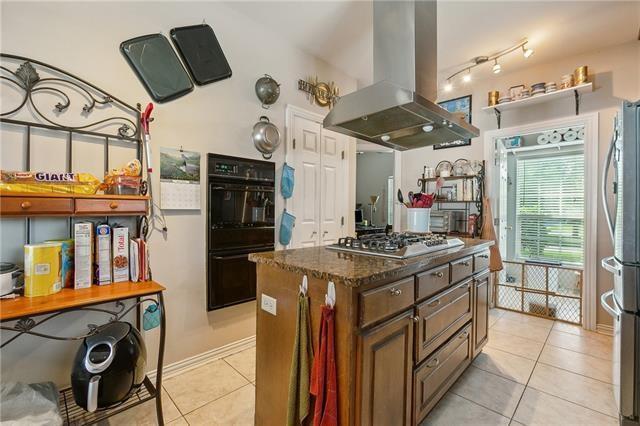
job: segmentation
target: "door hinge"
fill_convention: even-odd
[[[346,159],[345,158],[345,153],[344,149],[341,153],[342,160]]]
[[[344,216],[342,216],[341,219],[341,226],[344,226]]]
[[[494,226],[499,226],[500,219],[498,218],[494,218]]]
[[[293,149],[296,149],[296,140],[294,137],[292,141]]]

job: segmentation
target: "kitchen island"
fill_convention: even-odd
[[[335,342],[338,390],[338,418],[341,425],[407,425],[420,423],[433,407],[482,349],[488,338],[489,251],[492,241],[473,239],[463,239],[465,245],[402,260],[333,251],[317,247],[252,254],[248,258],[257,264],[256,397],[256,425],[286,424],[288,388],[296,325],[296,310],[300,283],[307,274],[314,350],[317,354],[321,307],[324,303],[328,281],[334,281],[336,290],[335,323]]]

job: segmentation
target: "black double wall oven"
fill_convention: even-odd
[[[208,193],[207,197],[208,231],[208,266],[207,304],[208,310],[218,309],[256,299],[256,265],[248,260],[248,253],[274,250],[275,180],[275,165],[271,162],[233,157],[208,153]]]

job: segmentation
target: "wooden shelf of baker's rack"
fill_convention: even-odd
[[[104,285],[93,285],[89,288],[79,289],[64,288],[59,292],[48,296],[32,297],[18,297],[14,299],[8,299],[0,300],[0,321],[5,321],[67,310],[110,302],[160,293],[166,288],[154,281],[136,282],[126,281]]]
[[[138,195],[83,194],[51,193],[34,193],[0,192],[0,216],[5,217],[59,216],[135,216],[146,215],[148,210],[149,197]]]

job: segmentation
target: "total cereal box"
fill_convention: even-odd
[[[113,282],[129,281],[129,241],[128,228],[124,227],[112,227],[113,241]]]

